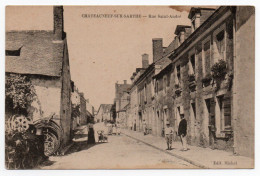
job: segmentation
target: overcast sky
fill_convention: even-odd
[[[152,61],[152,38],[163,38],[163,43],[166,48],[174,37],[174,33],[176,25],[181,24],[186,25],[190,25],[190,20],[187,18],[189,7],[181,8],[185,10],[179,12],[180,8],[164,6],[153,7],[151,6],[141,6],[135,7],[117,6],[98,7],[92,6],[64,6],[64,27],[67,35],[71,72],[71,76],[77,87],[85,94],[85,98],[89,98],[91,103],[97,109],[101,103],[112,103],[115,95],[115,81],[122,83],[124,79],[130,82],[130,77],[137,67],[141,67],[141,55],[145,53],[149,54],[150,64]],[[37,7],[33,6],[13,7],[10,6],[6,8],[6,30],[53,30],[53,11],[52,7],[48,6]],[[177,15],[181,18],[137,18],[133,19],[123,18],[111,18],[107,19],[89,18],[83,18],[81,14],[141,14],[142,16],[155,15]]]

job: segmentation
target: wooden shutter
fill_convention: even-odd
[[[209,121],[210,125],[214,125],[215,127],[215,109],[216,103],[213,97],[212,99],[211,97],[210,102],[210,117]]]
[[[231,125],[231,96],[229,94],[225,94],[227,95],[224,95],[223,101],[224,115],[224,126],[226,127],[230,127]]]
[[[205,68],[205,74],[210,74],[211,69],[210,60],[210,41],[209,41],[205,43],[204,46],[204,56],[205,66],[204,64]]]

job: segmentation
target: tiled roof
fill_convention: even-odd
[[[167,65],[171,63],[171,60],[167,57],[163,57],[163,58],[159,60],[154,64],[156,65],[160,65],[162,70],[164,68],[167,66]]]
[[[177,40],[173,40],[170,44],[164,51],[163,57],[167,56],[168,55],[174,51],[177,47],[178,45]]]
[[[117,98],[120,98],[124,91],[125,92],[130,92],[131,86],[131,84],[117,84],[117,86],[116,93],[120,96]]]
[[[54,46],[53,41],[53,31],[10,31],[6,33],[6,50],[17,50],[22,46],[20,56],[6,56],[6,72],[18,73],[23,74],[34,74],[52,76],[60,76],[62,68],[62,60],[63,54],[64,46],[64,42],[55,43],[55,52],[61,52],[57,54],[55,53],[56,58],[53,55]]]

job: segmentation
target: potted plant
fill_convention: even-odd
[[[216,91],[219,90],[221,83],[224,79],[226,74],[227,74],[227,65],[226,61],[225,61],[222,59],[220,60],[212,66],[211,70],[212,72],[212,77],[213,79],[216,83]]]
[[[204,86],[205,87],[209,86],[212,79],[212,76],[209,72],[207,75],[202,78],[202,82]]]
[[[195,75],[193,74],[189,74],[188,76],[189,82],[191,82],[195,81]]]
[[[227,66],[226,61],[225,61],[222,59],[220,60],[212,66],[211,70],[212,72],[212,77],[214,80],[223,79],[225,76],[227,72]]]

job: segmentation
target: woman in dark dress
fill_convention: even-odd
[[[95,136],[94,131],[93,125],[91,122],[89,125],[88,138],[88,144],[95,144],[95,137],[94,134]]]

